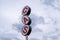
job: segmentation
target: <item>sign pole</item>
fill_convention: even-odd
[[[29,6],[25,6],[22,11],[22,15],[23,15],[22,19],[22,23],[25,24],[22,29],[22,36],[23,34],[26,38],[24,39],[28,40],[28,36],[29,36],[32,30],[31,25],[30,27],[31,21],[32,20],[28,17],[31,12],[31,8]]]
[[[28,34],[26,37],[26,40],[28,40]]]

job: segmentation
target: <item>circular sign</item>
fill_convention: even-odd
[[[22,22],[27,25],[30,25],[31,23],[31,19],[27,16],[23,16],[22,18]]]
[[[31,11],[31,8],[29,6],[25,6],[22,11],[22,15],[25,16],[25,15],[29,15]]]
[[[23,29],[22,30],[22,35],[24,35],[25,36],[30,34],[31,32],[31,27],[27,25],[24,25]]]

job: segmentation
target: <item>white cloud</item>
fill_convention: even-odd
[[[60,15],[59,15],[60,11],[57,10],[57,9],[53,8],[56,7],[59,8],[59,5],[60,5],[59,3],[60,3],[59,0],[56,0],[52,2],[52,1],[49,0],[29,0],[28,2],[27,0],[23,0],[21,1],[21,0],[17,0],[17,1],[15,0],[12,1],[12,0],[9,1],[5,0],[5,1],[3,0],[3,1],[1,0],[2,2],[1,2],[1,6],[3,7],[0,9],[2,11],[0,12],[0,32],[1,34],[0,35],[1,35],[0,38],[1,40],[5,40],[6,39],[6,40],[17,40],[17,39],[19,40],[20,39],[22,40],[24,39],[25,40],[25,37],[21,33],[19,30],[21,30],[22,27],[21,23],[22,24],[20,19],[21,19],[22,15],[21,15],[21,12],[23,8],[25,5],[29,5],[31,7],[32,10],[31,13],[29,17],[31,16],[32,22],[31,26],[33,30],[32,30],[31,35],[29,37],[31,40],[57,40],[56,38],[58,38],[58,40],[60,40],[59,38],[60,38],[59,34],[60,35],[60,27],[59,26],[60,26]],[[46,3],[46,4],[51,3],[49,5],[51,4],[51,5],[54,5],[54,7],[51,6],[48,6],[43,3]],[[18,23],[15,25],[17,29],[17,31],[14,29],[13,24]],[[12,37],[12,35],[14,36]],[[41,17],[43,17],[41,18]],[[56,30],[56,29],[58,29]],[[4,33],[2,34],[2,33]],[[5,34],[5,33],[7,33]],[[10,34],[12,34],[10,35]],[[1,37],[1,36],[3,36]],[[50,2],[49,2],[50,1]],[[46,2],[47,2],[47,3]],[[43,21],[42,20],[43,20]],[[20,25],[19,24],[20,24]],[[19,31],[19,32],[18,31]],[[16,36],[17,36],[17,37]],[[2,38],[2,39],[1,39]]]

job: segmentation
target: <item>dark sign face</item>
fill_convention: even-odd
[[[26,24],[30,25],[31,23],[31,19],[29,17],[25,16],[22,17],[22,21],[25,25]]]
[[[27,25],[24,25],[23,29],[22,30],[22,34],[25,36],[30,34],[31,32],[31,27]]]
[[[31,8],[29,6],[25,6],[22,11],[22,15],[25,16],[25,15],[29,15],[31,11]]]

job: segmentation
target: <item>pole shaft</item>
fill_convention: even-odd
[[[26,40],[28,40],[28,34],[26,37]]]

